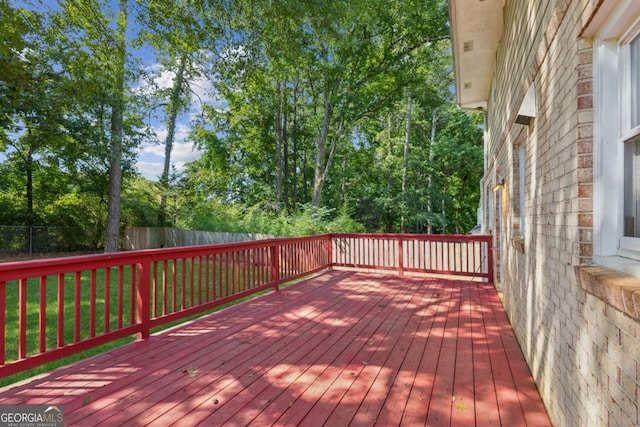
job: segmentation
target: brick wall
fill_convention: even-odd
[[[492,188],[500,175],[507,181],[502,190],[490,194],[496,207],[500,206],[495,227],[504,303],[521,346],[554,424],[558,426],[617,426],[640,425],[640,322],[599,298],[584,291],[577,280],[574,267],[591,262],[593,226],[593,74],[591,41],[579,38],[581,30],[599,4],[597,0],[570,0],[560,1],[519,0],[506,2],[504,13],[504,35],[498,51],[496,73],[488,110],[486,186]],[[525,206],[526,230],[523,242],[517,240],[518,191],[516,163],[523,126],[513,123],[528,87],[533,83],[536,89],[537,116],[526,130],[526,177]]]

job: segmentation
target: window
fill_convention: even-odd
[[[640,252],[640,209],[640,54],[640,29],[633,29],[630,37],[624,36],[620,39],[618,50],[620,72],[619,89],[619,97],[621,117],[620,142],[623,161],[623,204],[622,237],[620,241],[620,254],[636,258],[635,252]]]
[[[630,94],[631,96],[631,127],[636,129],[640,124],[640,37],[636,36],[634,40],[629,44],[630,62],[630,82],[631,90]]]
[[[624,141],[624,237],[640,238],[640,37],[636,36],[634,40],[628,44],[629,60],[629,72],[628,85],[631,90],[621,97],[628,102],[628,124]]]
[[[511,199],[513,214],[513,237],[519,239],[523,239],[526,231],[525,212],[525,196],[526,162],[526,150],[527,130],[523,128],[515,140],[513,148],[514,153],[513,164],[513,185],[511,189]]]
[[[526,144],[531,128],[532,123],[536,116],[536,90],[535,83],[532,82],[529,86],[516,116],[515,123],[522,125],[513,147],[513,171],[514,187],[512,188],[513,208],[513,237],[520,239],[524,239],[526,230],[525,211],[526,169]]]
[[[625,142],[625,169],[625,187],[624,206],[624,236],[637,238],[640,237],[640,181],[639,165],[640,161],[640,142],[635,137],[634,140]]]
[[[519,174],[518,185],[518,197],[520,224],[519,222],[520,233],[520,237],[524,238],[525,233],[526,229],[525,214],[525,194],[526,160],[526,153],[524,144],[521,144],[518,149],[518,162],[519,166],[518,170]]]
[[[592,22],[600,22],[594,30],[594,227],[594,261],[605,266],[628,271],[640,261],[640,2],[627,0],[619,2],[606,1],[601,11],[607,18],[602,19],[596,18]]]

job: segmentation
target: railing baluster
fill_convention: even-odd
[[[198,286],[198,305],[202,305],[202,295],[203,297],[202,288],[202,280],[203,272],[202,274],[203,268],[202,257],[199,257],[195,258],[195,262],[197,262],[197,272],[198,278],[197,276]]]
[[[225,296],[229,296],[229,253],[225,253],[224,256],[224,274],[225,278],[224,281],[225,287],[224,285],[225,291]]]
[[[195,285],[194,276],[194,257],[190,256],[189,259],[189,307],[193,307],[194,305],[194,289]]]
[[[239,253],[240,259],[241,257],[240,264],[240,270],[242,277],[242,289],[243,291],[247,289],[248,287],[248,274],[246,260],[246,251],[240,251]]]
[[[203,256],[204,262],[205,276],[204,280],[206,292],[205,299],[206,303],[207,302],[211,301],[211,286],[212,286],[210,278],[210,255]]]
[[[178,285],[177,274],[177,270],[178,258],[172,258],[171,261],[171,270],[172,282],[171,286],[172,304],[172,312],[177,312],[177,297],[178,299],[177,291]]]
[[[279,247],[274,245],[275,246],[270,247],[271,274],[271,281],[277,291],[279,283]]]
[[[137,267],[136,268],[137,264],[129,264],[130,272],[130,320],[129,324],[134,325],[136,321],[136,306],[137,284],[137,280],[136,278],[139,274]]]
[[[152,290],[150,298],[153,305],[153,309],[151,312],[154,317],[158,317],[158,308],[159,302],[158,298],[159,294],[158,269],[158,262],[153,262],[152,272],[151,276]]]
[[[96,331],[96,304],[97,300],[96,285],[96,269],[92,269],[90,273],[90,285],[89,308],[89,337],[95,337]]]
[[[404,275],[404,270],[403,249],[403,242],[402,237],[398,238],[398,267],[399,275],[402,276]]]
[[[103,313],[103,333],[108,333],[110,329],[109,320],[110,322],[110,298],[111,290],[110,292],[111,272],[111,267],[106,267],[105,269],[103,287],[103,296],[104,300]]]
[[[168,261],[164,260],[162,263],[162,291],[163,295],[162,300],[162,315],[166,315],[168,308],[168,264],[167,266]]]
[[[81,298],[81,272],[76,270],[75,275],[75,281],[74,310],[74,342],[80,341],[80,327],[81,329],[80,320]]]
[[[65,300],[65,274],[59,272],[57,282],[57,293],[58,297],[57,302],[57,347],[63,347],[65,342],[64,331],[64,322]],[[0,315],[4,316],[4,307],[2,307],[2,311]],[[0,345],[4,345],[4,338],[0,344]],[[4,325],[4,320],[3,320],[1,325]],[[2,290],[4,290],[4,286],[2,286]],[[4,331],[4,326],[2,328]]]
[[[39,352],[43,354],[46,350],[46,315],[47,297],[47,276],[40,276],[39,291]]]
[[[187,283],[186,277],[187,267],[186,262],[186,258],[182,258],[180,259],[181,263],[180,262],[181,269],[181,284],[180,282],[181,301],[180,310],[184,310],[186,307],[186,281]]]
[[[19,286],[19,344],[18,359],[24,359],[27,354],[27,279],[20,279]]]
[[[214,265],[217,271],[218,281],[217,279],[216,287],[218,294],[222,299],[223,295],[223,277],[222,258],[222,254],[217,254],[216,256],[216,260]]]
[[[124,266],[119,264],[118,268],[117,301],[118,308],[117,306],[117,328],[121,330],[123,326],[124,308]]]

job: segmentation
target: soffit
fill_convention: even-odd
[[[449,9],[451,26],[452,44],[456,91],[458,104],[463,108],[471,109],[486,108],[488,98],[495,67],[496,57],[496,52],[503,30],[503,12],[504,0],[449,0]]]

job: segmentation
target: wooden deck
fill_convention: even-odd
[[[149,338],[0,391],[0,405],[64,405],[65,425],[252,426],[278,425],[431,426],[548,426],[550,422],[492,284],[454,280],[416,278],[333,271],[163,332]]]

